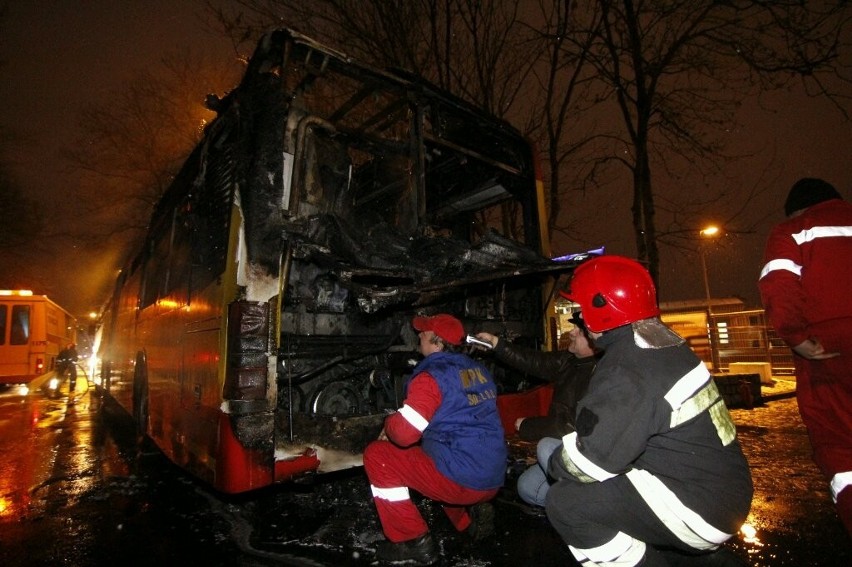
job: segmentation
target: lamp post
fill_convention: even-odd
[[[712,304],[706,259],[706,245],[702,242],[699,247],[706,301],[707,315],[707,321],[711,353],[711,360],[714,372],[718,372],[720,367],[718,348],[717,331],[715,323],[713,319]],[[720,230],[716,225],[710,225],[699,231],[701,238],[714,238],[719,234]]]

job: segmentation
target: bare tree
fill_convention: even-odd
[[[617,164],[626,167],[631,179],[633,232],[637,255],[658,279],[660,244],[687,245],[694,237],[697,213],[710,207],[728,210],[728,219],[738,218],[763,188],[756,185],[745,195],[699,185],[693,190],[679,188],[687,176],[719,176],[734,157],[726,151],[726,133],[735,127],[735,111],[748,94],[780,88],[800,78],[815,96],[831,96],[843,108],[842,92],[831,92],[824,79],[842,77],[840,39],[849,22],[849,2],[782,0],[670,0],[662,3],[633,0],[519,0],[515,2],[489,3],[461,0],[427,0],[390,2],[386,0],[319,0],[310,4],[291,0],[237,0],[243,11],[219,16],[235,37],[244,39],[273,24],[294,26],[379,65],[402,67],[426,77],[499,116],[508,117],[541,143],[547,163],[551,228],[571,235],[564,208],[574,190],[602,189]],[[659,224],[658,210],[666,213],[662,229]]]
[[[9,258],[18,258],[25,259],[32,249],[30,244],[34,239],[38,241],[38,236],[44,225],[44,220],[36,202],[26,196],[7,171],[5,167],[0,167],[0,253]],[[4,263],[6,269],[12,269],[9,265]]]
[[[851,6],[846,2],[755,1],[675,0],[664,2],[644,2],[640,0],[596,0],[603,22],[593,63],[621,117],[623,134],[615,136],[609,154],[630,170],[633,194],[632,219],[638,259],[646,261],[655,280],[659,272],[657,213],[653,167],[658,166],[676,176],[676,162],[694,167],[718,165],[724,144],[722,133],[733,124],[737,104],[748,94],[763,89],[780,87],[797,78],[806,82],[819,95],[832,96],[821,79],[825,76],[839,76],[840,42],[844,29],[848,29]]]
[[[211,92],[221,92],[235,85],[241,67],[235,62],[213,61],[187,53],[165,57],[158,67],[136,71],[122,90],[113,94],[109,104],[88,107],[80,114],[81,138],[67,155],[74,167],[82,176],[82,185],[76,197],[83,203],[90,227],[98,227],[98,231],[87,235],[92,238],[102,238],[107,235],[129,235],[145,229],[154,204],[167,187],[189,153],[200,138],[205,124],[216,115],[204,106],[205,96]]]
[[[601,22],[597,13],[577,10],[576,3],[569,0],[556,1],[539,0],[537,9],[542,17],[533,29],[538,35],[538,50],[542,53],[542,59],[530,62],[535,89],[530,99],[528,133],[539,141],[546,167],[545,177],[548,181],[548,223],[552,230],[560,231],[572,238],[572,231],[565,221],[562,206],[572,201],[563,187],[581,186],[594,180],[593,160],[596,137],[593,123],[579,128],[599,101],[595,89],[597,82],[594,67],[589,63],[590,48],[594,43],[597,29]]]
[[[0,288],[14,288],[33,287],[32,257],[39,244],[45,221],[41,209],[35,201],[26,196],[25,192],[14,177],[10,165],[3,154],[0,158],[0,267]],[[0,124],[0,150],[4,150],[15,139],[7,124]],[[9,7],[5,2],[0,5],[0,33],[5,27]],[[6,61],[0,58],[0,67],[5,66]]]
[[[5,163],[0,163],[0,264],[3,268],[0,272],[0,288],[9,289],[39,289],[43,287],[40,271],[41,267],[32,260],[43,256],[48,253],[42,237],[46,221],[43,212],[44,206],[29,197],[10,172],[11,168]]]
[[[228,8],[209,6],[222,30],[230,36],[235,45],[254,42],[261,33],[276,25],[292,28],[341,49],[349,56],[382,68],[398,68],[420,76],[500,117],[504,117],[519,105],[518,97],[531,71],[531,63],[537,56],[537,34],[527,25],[521,25],[523,0],[513,0],[496,3],[484,3],[478,0],[317,0],[308,4],[297,0],[237,0]]]

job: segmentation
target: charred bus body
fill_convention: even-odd
[[[223,99],[210,101],[219,114],[155,210],[145,242],[120,275],[105,315],[102,337],[103,387],[133,414],[139,426],[174,461],[225,492],[241,492],[301,474],[360,465],[362,448],[377,435],[386,412],[399,406],[401,387],[417,356],[417,340],[410,321],[415,314],[452,312],[469,328],[546,343],[545,311],[556,274],[571,267],[548,259],[542,193],[530,145],[515,129],[417,78],[367,67],[293,32],[284,29],[263,37],[239,86]],[[506,370],[504,388],[514,388]]]

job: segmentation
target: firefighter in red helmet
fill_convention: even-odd
[[[547,516],[581,565],[655,566],[681,562],[693,555],[710,564],[736,564],[736,558],[719,546],[737,532],[749,512],[753,490],[749,469],[738,442],[734,424],[707,368],[678,335],[660,321],[654,282],[641,263],[620,256],[601,256],[578,266],[572,279],[570,292],[562,294],[577,304],[597,346],[604,350],[585,395],[577,402],[576,431],[564,436],[562,446],[552,454],[547,472],[556,481],[547,494]]]

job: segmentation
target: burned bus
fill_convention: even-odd
[[[361,465],[362,448],[379,433],[386,412],[399,407],[401,386],[417,358],[417,337],[410,325],[413,315],[449,312],[461,318],[469,331],[483,330],[540,345],[549,341],[545,313],[554,292],[554,277],[572,264],[549,260],[542,190],[531,146],[516,129],[422,80],[400,72],[372,68],[294,32],[280,29],[262,38],[239,85],[224,98],[209,101],[218,114],[154,210],[146,237],[120,274],[103,316],[101,387],[132,414],[138,426],[172,460],[225,493],[243,492],[297,476]],[[515,387],[506,371],[506,391]]]

